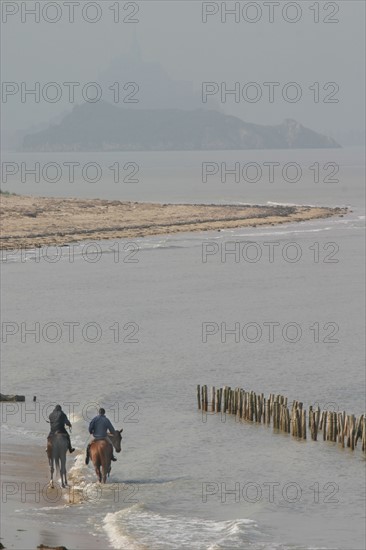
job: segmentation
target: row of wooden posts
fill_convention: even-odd
[[[271,394],[266,400],[263,393],[257,394],[253,391],[246,391],[241,388],[232,389],[229,385],[216,389],[212,386],[209,393],[207,385],[197,385],[197,393],[198,409],[204,412],[210,412],[235,415],[242,420],[270,425],[272,420],[273,430],[288,433],[298,439],[307,439],[307,427],[312,440],[317,441],[318,433],[322,434],[324,441],[338,442],[342,447],[346,446],[354,450],[360,438],[362,442],[362,451],[366,454],[366,417],[362,414],[357,418],[353,415],[346,415],[345,411],[337,412],[315,409],[310,405],[308,414],[301,401],[293,401],[290,409],[287,396]]]

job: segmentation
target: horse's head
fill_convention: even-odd
[[[113,445],[117,453],[121,452],[121,447],[122,435],[123,428],[120,430],[116,430],[116,431],[113,435],[112,439]]]

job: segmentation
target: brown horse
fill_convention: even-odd
[[[122,437],[121,433],[123,429],[117,431],[113,434],[108,434],[107,439],[95,440],[91,443],[89,453],[97,475],[100,482],[106,483],[106,479],[109,475],[111,470],[111,460],[114,446],[117,453],[121,452],[121,443]]]

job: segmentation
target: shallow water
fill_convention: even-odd
[[[31,195],[114,199],[132,201],[146,201],[168,203],[227,203],[237,202],[262,204],[270,202],[325,205],[330,206],[364,204],[364,147],[354,147],[341,149],[254,150],[244,151],[193,151],[86,153],[3,153],[3,162],[13,163],[14,175],[9,175],[2,180],[3,188],[16,193]],[[38,164],[39,182],[35,182],[36,176],[28,171],[34,170]],[[72,174],[67,163],[78,163]]]
[[[364,547],[364,459],[359,445],[355,452],[321,441],[298,442],[283,434],[273,434],[272,428],[236,422],[234,418],[208,414],[205,418],[197,411],[196,384],[239,386],[265,393],[282,393],[289,398],[359,415],[364,409],[364,266],[363,262],[364,218],[361,201],[361,171],[355,168],[356,177],[348,184],[345,201],[338,186],[331,204],[351,204],[353,211],[347,217],[273,227],[134,239],[139,248],[132,264],[123,247],[127,241],[119,241],[120,258],[116,256],[117,243],[102,242],[98,262],[83,246],[75,247],[71,262],[69,249],[63,249],[62,257],[54,263],[36,255],[7,255],[2,264],[3,319],[14,332],[2,346],[2,383],[7,393],[25,393],[30,400],[36,394],[40,417],[26,413],[21,405],[10,414],[3,403],[3,441],[16,441],[22,436],[43,446],[49,402],[60,402],[66,411],[72,409],[73,441],[82,452],[88,439],[87,424],[100,403],[116,427],[124,427],[122,451],[113,467],[109,487],[97,492],[93,470],[84,466],[82,455],[69,462],[74,504],[56,510],[47,502],[37,516],[42,523],[84,524],[94,533],[106,532],[114,548],[237,548],[289,550],[317,548],[357,550]],[[233,242],[256,243],[237,258],[230,254],[222,261],[221,251],[234,246]],[[240,339],[221,333],[221,322],[231,329],[240,322]],[[40,322],[39,342],[25,331]],[[203,323],[216,332],[203,343]],[[269,338],[267,322],[276,322],[273,343]],[[287,202],[303,202],[303,193],[289,195]],[[278,188],[269,199],[280,203],[283,196]],[[291,329],[295,322],[301,333],[296,343]],[[321,194],[313,197],[312,203],[328,204]],[[250,201],[265,202],[262,189]],[[274,261],[269,261],[269,242],[274,246]],[[257,342],[252,329],[259,326],[262,332]],[[73,343],[68,328],[76,322]],[[250,322],[246,341],[241,330]],[[212,251],[203,263],[202,252]],[[262,257],[253,262],[255,249]],[[302,254],[295,263],[292,254]]]

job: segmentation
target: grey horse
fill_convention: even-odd
[[[50,468],[51,475],[50,484],[52,488],[54,487],[53,478],[54,473],[55,469],[59,471],[61,476],[61,484],[63,488],[67,486],[66,467],[66,455],[68,448],[68,442],[67,438],[65,434],[59,433],[55,433],[52,437],[48,442],[47,447],[47,452]]]

